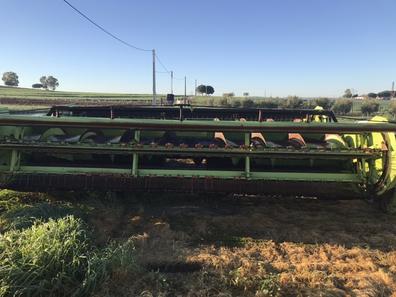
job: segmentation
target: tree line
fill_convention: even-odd
[[[372,92],[371,92],[366,95],[362,96],[369,99],[373,99],[380,98],[389,99],[393,97],[394,96],[394,92],[386,90],[384,91],[376,93]],[[346,89],[342,97],[345,98],[355,98],[359,96],[357,93],[353,94],[351,89]]]
[[[59,86],[59,82],[58,79],[51,75],[47,76],[41,76],[39,80],[40,82],[41,83],[36,83],[32,85],[32,88],[40,88],[45,89],[54,90]],[[12,86],[17,87],[19,84],[19,78],[16,72],[9,71],[8,72],[4,72],[2,78],[3,81],[6,86]]]

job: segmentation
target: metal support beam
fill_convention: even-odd
[[[67,117],[63,118],[51,117],[36,117],[20,115],[0,115],[0,126],[22,126],[33,127],[37,126],[48,127],[83,127],[87,129],[95,128],[112,129],[128,129],[151,130],[163,131],[167,130],[178,131],[201,131],[244,132],[264,132],[311,133],[333,133],[360,134],[366,132],[396,132],[396,125],[391,123],[313,123],[265,122],[250,121],[246,122],[230,121],[214,121],[190,120],[181,122],[176,120],[147,119],[143,121],[140,119],[129,119],[119,118],[111,119],[105,118]]]
[[[19,150],[13,149],[11,153],[10,164],[10,171],[12,172],[17,171],[20,165],[20,152],[18,151]],[[21,138],[23,134],[23,128],[17,128],[16,130],[15,128],[14,136],[17,140]]]
[[[245,176],[247,179],[250,178],[250,158],[251,157],[247,156],[245,158]],[[250,133],[245,133],[245,146],[250,146]]]
[[[133,153],[132,170],[132,176],[138,176],[139,170],[138,172],[138,167],[139,157],[137,152]],[[140,131],[135,131],[134,140],[137,142],[135,143],[139,143],[140,139]]]

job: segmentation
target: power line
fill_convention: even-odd
[[[156,58],[160,64],[164,69],[167,73],[171,73],[170,72],[167,68],[162,62],[159,58],[157,54],[156,56],[155,54]]]
[[[65,3],[76,12],[96,27],[109,36],[121,43],[133,49],[146,52],[152,52],[153,54],[153,103],[155,104],[156,91],[155,88],[156,83],[155,80],[155,73],[160,73],[167,74],[171,73],[172,79],[171,79],[173,82],[173,74],[163,63],[155,52],[155,50],[141,48],[131,44],[125,41],[109,31],[100,25],[89,17],[74,6],[68,1],[66,0],[61,0]],[[156,71],[155,68],[155,61],[156,59],[165,71]],[[185,78],[174,78],[177,80],[185,80]]]
[[[105,33],[114,39],[122,43],[127,46],[136,50],[148,52],[153,50],[141,48],[133,45],[123,40],[110,32],[100,25],[98,24],[82,12],[66,0],[63,0],[63,2],[64,2],[80,15],[91,23]]]

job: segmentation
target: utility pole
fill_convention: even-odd
[[[173,94],[173,71],[171,71],[171,94]]]
[[[186,75],[184,78],[184,96],[186,99]]]
[[[155,49],[152,50],[152,55],[153,71],[153,92],[152,105],[156,105],[156,71],[155,62],[156,58]]]
[[[195,79],[195,85],[194,92],[194,96],[197,96],[197,79]]]
[[[395,82],[393,80],[392,84],[392,88],[391,97],[392,100],[395,96]]]

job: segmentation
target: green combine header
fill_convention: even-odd
[[[160,107],[136,106],[129,107],[101,106],[92,107],[54,106],[47,114],[0,114],[0,187],[22,190],[85,189],[120,191],[169,191],[188,192],[285,195],[334,198],[358,198],[378,201],[390,209],[392,204],[396,182],[396,144],[395,137],[396,125],[388,122],[384,118],[376,117],[369,121],[350,122],[338,122],[333,112],[319,109],[309,110],[222,108],[181,106]]]

